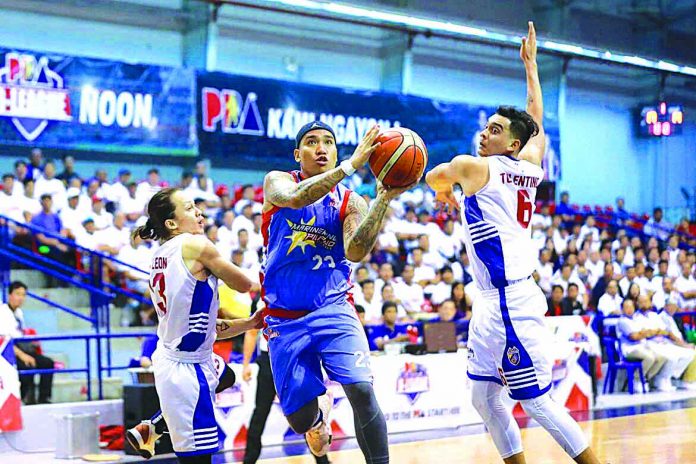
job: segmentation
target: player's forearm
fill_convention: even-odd
[[[254,328],[254,324],[251,320],[251,318],[244,318],[240,319],[231,320],[227,319],[216,319],[216,331],[218,340],[224,339],[233,338],[245,332]]]
[[[540,82],[537,65],[536,63],[525,64],[527,88],[526,110],[541,127],[543,118],[543,101]]]
[[[383,196],[378,196],[376,200],[370,208],[368,213],[353,233],[349,233],[350,238],[347,242],[345,247],[347,259],[353,262],[359,262],[373,249],[380,231],[385,216],[389,205],[389,199]]]
[[[243,345],[243,365],[248,365],[254,352],[256,348],[256,343],[258,332],[258,330],[250,330],[246,332]]]
[[[279,207],[287,207],[295,209],[299,209],[312,204],[323,197],[345,177],[344,171],[337,167],[327,172],[304,180],[298,183],[294,189],[290,190],[278,189],[279,190],[270,189],[269,198],[270,203]]]
[[[435,192],[442,192],[451,191],[453,183],[448,174],[451,169],[450,163],[443,163],[432,169],[426,176],[426,182]]]

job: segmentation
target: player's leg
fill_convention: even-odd
[[[256,362],[259,368],[257,379],[257,384],[255,400],[255,408],[251,418],[247,435],[247,440],[243,464],[255,464],[260,455],[262,446],[261,439],[264,428],[269,414],[271,410],[273,400],[276,394],[275,387],[273,381],[269,357],[267,352],[262,352],[257,358]]]
[[[356,434],[361,448],[368,464],[389,463],[388,441],[386,421],[377,402],[372,384],[373,379],[369,364],[369,349],[363,329],[352,306],[333,306],[327,309],[331,312],[331,318],[321,317],[312,318],[309,325],[315,345],[329,378],[342,384],[347,397],[354,411]]]
[[[488,430],[499,453],[506,464],[524,464],[525,462],[519,426],[515,420],[510,409],[503,404],[501,397],[503,386],[493,381],[472,381],[472,401],[473,405],[482,418]]]
[[[578,462],[584,464],[594,464],[599,462],[590,448],[587,440],[579,426],[562,405],[557,404],[548,393],[551,387],[552,362],[551,358],[552,348],[550,344],[551,334],[545,326],[543,318],[545,299],[539,288],[533,283],[526,283],[511,286],[500,292],[500,307],[506,330],[506,346],[501,361],[501,366],[506,384],[513,399],[520,401],[526,413],[544,427],[567,453]]]
[[[511,412],[502,402],[501,395],[504,387],[497,368],[505,346],[505,333],[504,324],[497,308],[489,298],[478,298],[474,303],[473,317],[469,327],[467,375],[472,381],[472,404],[482,418],[496,448],[506,464],[526,464],[519,427]]]
[[[281,335],[269,337],[269,354],[274,384],[280,401],[281,407],[292,429],[297,433],[305,433],[314,426],[322,421],[322,413],[317,402],[317,398],[325,394],[326,389],[323,383],[320,360],[314,350],[308,329],[304,323],[308,315],[300,319],[286,321],[276,327],[268,327],[264,330],[268,333],[281,333]]]

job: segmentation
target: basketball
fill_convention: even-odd
[[[371,171],[386,187],[405,187],[417,181],[422,175],[426,166],[428,157],[424,142],[417,133],[409,129],[401,127],[394,127],[381,132],[375,140],[381,144],[372,154],[369,160]]]

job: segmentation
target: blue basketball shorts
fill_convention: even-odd
[[[295,412],[310,401],[326,392],[322,370],[322,366],[330,379],[344,385],[362,382],[372,382],[373,378],[369,363],[370,355],[368,344],[364,329],[358,319],[354,307],[348,304],[326,306],[297,319],[285,319],[267,318],[268,327],[264,328],[264,334],[268,340],[269,353],[274,381],[283,412],[287,416]]]

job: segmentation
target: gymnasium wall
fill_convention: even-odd
[[[573,203],[612,204],[617,196],[625,197],[629,210],[648,211],[654,206],[684,206],[680,187],[694,188],[694,148],[696,144],[696,126],[686,123],[683,135],[664,141],[635,139],[632,110],[639,101],[634,97],[569,86],[565,120],[561,121],[562,178],[557,190],[570,190]],[[291,39],[283,38],[277,30],[282,29],[282,18],[276,20],[276,26],[268,26],[264,31],[254,30],[249,21],[240,21],[237,29],[222,27],[217,42],[216,70],[247,75],[353,88],[380,90],[385,70],[383,57],[389,52],[376,45],[383,32],[358,27],[322,25],[317,34],[322,40],[308,40],[299,29]],[[179,32],[138,28],[106,23],[0,10],[6,26],[0,30],[0,45],[135,62],[180,66],[182,62],[182,36]],[[501,52],[500,60],[477,65],[475,57],[465,58],[462,52],[476,47],[465,44],[453,44],[448,52],[446,43],[428,44],[417,42],[409,85],[411,94],[445,100],[487,105],[508,104],[524,105],[525,90],[523,68],[515,69],[515,53]],[[213,175],[227,182],[261,181],[262,171],[220,170],[213,168]],[[164,177],[178,178],[180,167],[163,168]],[[9,169],[14,158],[0,157],[0,168],[3,172]],[[113,176],[120,164],[100,162]],[[89,173],[98,163],[80,161],[81,168]],[[133,166],[134,175],[148,168]],[[292,30],[301,25],[296,22],[285,29]]]

